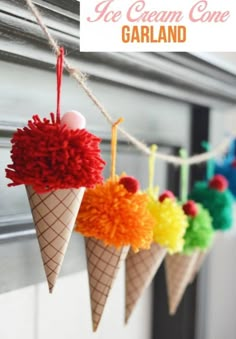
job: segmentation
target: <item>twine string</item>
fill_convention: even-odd
[[[183,163],[181,166],[180,171],[180,186],[181,192],[180,199],[182,203],[185,203],[187,201],[188,195],[188,189],[189,171],[189,167],[187,163]],[[187,157],[187,151],[184,149],[180,149],[179,153],[181,158],[184,159],[188,158]]]
[[[149,165],[149,169],[148,167],[149,172],[148,183],[148,191],[150,195],[154,196],[155,193],[153,192],[157,190],[154,190],[154,185],[155,167],[155,155],[158,148],[157,145],[153,144],[150,148]]]
[[[206,166],[206,181],[209,181],[214,175],[214,161],[211,157],[211,159],[208,159]],[[206,151],[210,151],[211,147],[210,143],[206,141],[204,141],[202,142],[202,146]]]
[[[111,178],[114,182],[115,181],[116,175],[116,166],[117,148],[117,128],[120,123],[123,122],[123,118],[119,118],[112,126],[112,130],[111,145]]]
[[[57,97],[56,116],[57,122],[60,122],[60,118],[61,108],[60,109],[61,103],[61,93],[62,79],[63,73],[64,55],[64,49],[62,46],[60,49],[60,52],[57,58],[56,77],[57,75]]]

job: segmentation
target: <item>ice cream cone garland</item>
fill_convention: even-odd
[[[138,181],[133,177],[124,175],[118,176],[115,171],[116,164],[117,128],[122,118],[112,125],[111,164],[111,177],[103,183],[102,173],[105,163],[101,158],[99,146],[101,139],[85,130],[86,120],[81,114],[75,111],[66,112],[61,118],[60,105],[64,50],[60,49],[57,62],[57,103],[56,114],[50,113],[50,118],[42,118],[35,114],[25,127],[16,131],[12,138],[11,163],[6,170],[6,177],[12,181],[7,186],[25,185],[34,222],[49,289],[52,293],[61,269],[73,228],[85,237],[93,326],[93,331],[97,330],[110,292],[120,267],[126,258],[126,300],[125,321],[128,321],[138,300],[149,285],[165,257],[167,287],[170,313],[175,313],[187,286],[196,275],[211,245],[214,235],[212,224],[215,230],[225,230],[231,228],[233,198],[228,189],[227,180],[221,175],[217,175],[204,182],[197,182],[190,196],[191,200],[187,200],[187,179],[188,169],[186,165],[181,167],[182,206],[171,191],[166,191],[158,197],[158,189],[153,186],[155,153],[157,149],[156,145],[151,146],[149,187],[146,193],[140,191]],[[182,151],[182,157],[186,157],[186,152]]]
[[[151,148],[151,155],[149,159],[149,186],[147,191],[149,198],[148,208],[154,220],[153,235],[153,242],[149,250],[140,250],[137,254],[130,250],[126,260],[126,310],[125,321],[128,321],[138,301],[146,289],[150,284],[161,264],[165,256],[167,251],[172,253],[182,249],[183,247],[183,238],[187,225],[187,219],[181,207],[175,200],[174,194],[169,191],[164,192],[158,199],[157,196],[158,188],[153,186],[154,176],[155,153],[157,148],[154,144]]]
[[[27,191],[35,226],[50,292],[52,291],[61,267],[78,212],[85,188],[93,186],[102,181],[102,171],[105,163],[100,156],[99,144],[101,140],[84,129],[85,125],[85,119],[81,114],[74,111],[68,112],[61,118],[60,113],[60,101],[64,51],[61,47],[57,65],[57,105],[56,114],[51,113],[49,118],[40,119],[38,115],[34,116],[23,129],[18,129],[11,140],[12,144],[11,157],[13,162],[6,170],[6,177],[13,181],[8,186],[14,186],[24,184]]]
[[[75,231],[82,233],[86,238],[87,259],[90,285],[90,290],[93,324],[93,329],[96,330],[99,324],[107,298],[111,289],[121,262],[125,259],[129,245],[135,252],[142,248],[149,248],[153,237],[153,219],[147,208],[148,202],[148,198],[147,194],[139,192],[139,185],[137,180],[133,177],[123,176],[120,177],[115,174],[117,131],[117,126],[122,120],[118,120],[112,127],[112,155],[111,176],[105,183],[96,185],[93,189],[88,189],[85,193],[83,201],[77,219]]]

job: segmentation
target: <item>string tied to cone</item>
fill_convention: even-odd
[[[206,165],[206,180],[209,181],[214,175],[214,158],[210,158],[212,159],[208,159]],[[211,151],[211,146],[209,142],[207,141],[202,141],[202,143],[201,144],[205,151],[207,152]]]
[[[189,166],[187,163],[183,163],[181,166],[180,171],[181,192],[180,199],[182,203],[185,203],[187,200],[188,194],[188,190],[189,172]],[[180,149],[179,154],[182,159],[185,160],[187,159],[187,153],[186,149]]]
[[[60,118],[61,108],[61,97],[62,79],[63,74],[64,56],[64,48],[62,47],[60,47],[59,52],[57,59],[56,71],[57,83],[57,92],[56,111],[56,119],[57,123],[60,123],[61,117]]]
[[[121,116],[112,126],[111,144],[111,177],[112,181],[115,181],[116,177],[116,167],[117,149],[117,131],[118,125],[124,121],[124,120]]]
[[[158,151],[158,146],[155,144],[154,144],[150,146],[150,154],[148,164],[148,191],[147,189],[148,194],[154,198],[158,195],[159,188],[158,186],[154,186],[155,168],[156,156],[155,156],[157,149]]]

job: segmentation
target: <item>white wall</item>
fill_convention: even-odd
[[[79,339],[77,338],[90,339],[131,338],[138,339],[151,338],[150,311],[151,292],[149,289],[138,305],[128,325],[124,327],[124,266],[120,271],[114,286],[104,312],[100,327],[94,335],[92,330],[87,273],[86,271],[59,279],[58,283],[53,294],[49,296],[47,287],[45,283],[40,284],[0,295],[0,314],[1,318],[0,327],[0,338],[5,339],[47,339],[51,338],[64,339]]]

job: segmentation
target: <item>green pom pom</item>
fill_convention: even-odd
[[[212,243],[214,235],[214,230],[212,226],[212,219],[207,209],[204,209],[202,205],[197,204],[198,210],[198,214],[194,217],[188,217],[189,226],[186,231],[184,238],[185,242],[183,252],[186,254],[190,254],[197,249],[202,250],[206,250]]]
[[[229,229],[232,225],[233,221],[233,202],[234,200],[232,195],[228,189],[222,192],[216,190],[208,187],[208,182],[197,182],[194,186],[193,190],[190,195],[190,199],[192,199],[202,204],[209,211],[211,216],[213,220],[213,226],[215,230],[225,230]]]

